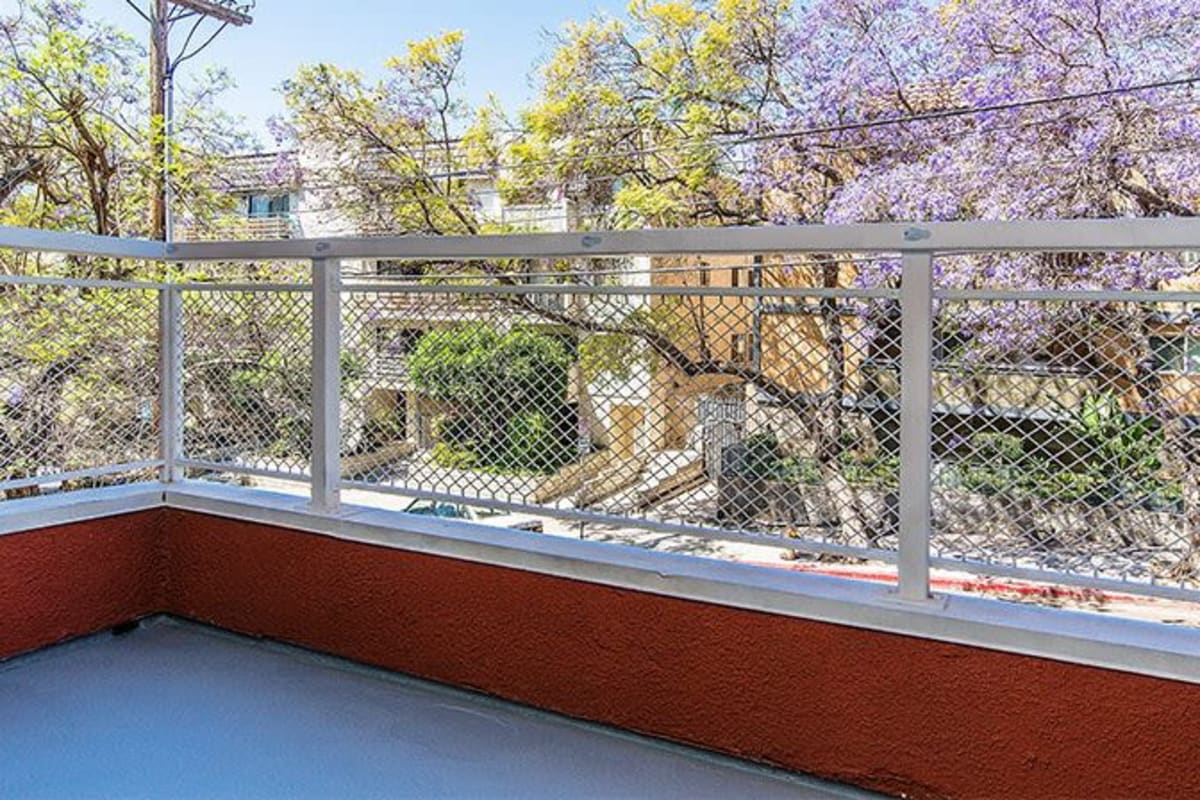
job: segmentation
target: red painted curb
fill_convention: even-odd
[[[1042,585],[1019,581],[1010,581],[994,578],[975,579],[961,578],[933,577],[930,582],[932,588],[972,592],[1001,592],[1017,594],[1022,596],[1094,602],[1148,602],[1150,598],[1083,587],[1066,586],[1054,584]],[[758,561],[739,562],[756,566],[843,578],[895,584],[896,576],[893,572],[881,571],[870,572],[845,569],[831,566],[800,564],[780,564]]]

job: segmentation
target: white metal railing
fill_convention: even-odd
[[[181,241],[199,242],[204,241],[249,240],[273,240],[288,239],[297,235],[299,229],[297,218],[290,214],[273,214],[258,216],[234,215],[224,216],[206,224],[184,223],[180,225],[176,240]]]
[[[556,205],[536,204],[502,205],[500,209],[499,222],[517,230],[550,232],[567,230],[569,222],[569,207],[565,202]]]
[[[152,262],[312,260],[311,285],[185,284],[4,277],[0,287],[81,292],[103,291],[157,294],[156,451],[149,457],[9,478],[0,490],[158,467],[165,482],[197,469],[308,480],[314,511],[333,514],[345,487],[411,497],[890,561],[897,565],[899,599],[925,602],[931,565],[1197,599],[1197,579],[1188,569],[1200,544],[1196,451],[1190,377],[1166,383],[1132,358],[1131,332],[1168,308],[1176,321],[1200,310],[1200,294],[1187,288],[1158,291],[939,285],[934,280],[939,258],[991,253],[1156,253],[1200,250],[1200,220],[1099,220],[1013,223],[946,223],[639,231],[468,237],[157,243],[0,228],[0,248]],[[591,340],[612,334],[613,320],[662,318],[664,308],[682,308],[701,337],[755,336],[754,358],[706,356],[726,400],[744,383],[756,390],[739,395],[751,421],[778,440],[764,457],[741,415],[697,429],[692,395],[684,354],[672,365],[684,377],[664,383],[663,353],[688,339],[635,342],[656,352],[599,375],[579,377],[577,354],[564,390],[605,408],[591,413],[612,421],[605,442],[580,441],[577,454],[540,465],[538,476],[466,462],[481,455],[466,448],[431,461],[428,438],[446,443],[456,412],[478,423],[424,379],[427,396],[386,420],[391,442],[409,442],[420,451],[362,475],[343,477],[343,453],[382,424],[365,411],[395,389],[361,372],[373,312],[398,307],[422,330],[446,330],[447,310],[469,307],[478,330],[501,332],[532,323],[585,330]],[[489,259],[552,260],[639,256],[745,256],[775,254],[856,260],[899,260],[903,281],[866,288],[752,284],[721,286],[655,279],[636,285],[342,280],[342,260],[384,258],[466,263]],[[675,516],[645,513],[645,497],[687,484],[712,496],[678,502]],[[634,468],[646,481],[627,485],[628,509],[591,500],[595,482],[625,480]],[[1026,316],[1049,330],[1049,343],[990,336],[988,324],[1005,317],[1018,333]],[[238,348],[250,342],[270,365],[289,365],[276,386],[242,368]],[[837,512],[868,497],[879,509],[876,522],[859,531]],[[872,429],[869,459],[837,439],[850,423]],[[765,314],[786,306],[789,319],[813,320],[807,339]],[[223,406],[213,387],[242,390],[249,382],[257,398]],[[205,369],[206,405],[190,409],[189,384]],[[570,475],[570,492],[547,502],[546,477]],[[477,404],[497,419],[514,411],[503,397],[484,397]],[[957,362],[935,353],[951,333],[965,337]],[[831,370],[838,370],[839,392],[800,383]],[[764,523],[759,508],[804,508],[805,526],[782,510]],[[1047,387],[1061,371],[1084,374],[1078,386]],[[275,441],[244,446],[269,417]],[[304,338],[275,324],[271,320],[305,320]],[[192,318],[204,320],[229,340],[201,336]],[[704,448],[745,443],[722,461]],[[831,523],[806,493],[820,486]],[[267,414],[254,405],[263,397],[287,409]],[[766,457],[773,466],[761,475],[744,464]],[[673,441],[656,449],[643,445],[649,434]],[[835,435],[812,433],[832,419]],[[1118,354],[1097,367],[1100,351]],[[421,302],[392,304],[398,294]],[[534,394],[560,391],[534,384]]]

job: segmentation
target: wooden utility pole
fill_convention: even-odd
[[[150,0],[150,90],[151,148],[154,160],[154,176],[151,203],[151,237],[158,240],[166,240],[166,151],[168,144],[166,137],[166,82],[169,63],[168,44],[169,18],[169,0]]]
[[[150,24],[150,85],[151,145],[154,165],[151,204],[151,235],[153,239],[168,240],[172,237],[170,167],[173,114],[173,82],[176,67],[202,50],[228,25],[241,26],[251,24],[252,18],[246,13],[255,3],[233,0],[149,0],[149,7],[145,13],[138,10]],[[182,50],[173,60],[169,51],[169,34],[173,24],[189,19],[193,21]],[[219,21],[220,28],[196,47],[188,49],[197,28],[208,19]],[[137,10],[132,0],[126,1]]]

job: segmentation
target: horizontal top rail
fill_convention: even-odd
[[[130,281],[99,279],[84,279],[48,276],[8,275],[0,275],[0,285],[25,285],[55,287],[97,289],[148,290],[157,290],[166,285],[158,282],[142,281]]]
[[[340,285],[340,291],[349,294],[421,294],[592,296],[623,296],[754,297],[768,299],[820,298],[861,300],[899,298],[899,290],[891,288],[829,288],[802,286],[770,287],[719,287],[664,285],[513,284],[434,282],[409,283],[368,281],[351,279]],[[1200,290],[1099,290],[1078,288],[1056,289],[934,289],[936,299],[952,301],[1027,301],[1174,303],[1200,303]],[[165,289],[190,292],[310,293],[312,283],[244,282],[172,282],[84,279],[50,276],[0,275],[0,286],[7,285],[155,291]]]
[[[459,259],[593,257],[614,257],[634,255],[713,255],[747,253],[824,253],[857,252],[889,254],[908,252],[1122,252],[1200,250],[1200,219],[1114,219],[995,222],[887,223],[633,230],[583,233],[552,233],[445,237],[423,236],[367,237],[179,243],[167,244],[159,242],[0,226],[0,248],[87,256],[180,261],[232,261],[332,259]]]
[[[78,256],[161,261],[167,252],[164,242],[148,240],[100,236],[84,233],[76,233],[6,226],[0,226],[0,248],[25,252],[57,253]]]
[[[167,247],[171,258],[182,261],[329,258],[334,259],[456,259],[594,257],[615,257],[633,255],[713,255],[747,253],[904,252],[951,251],[998,252],[1095,252],[1200,250],[1200,219],[1130,219],[1070,220],[1011,222],[889,223],[635,230],[602,232],[430,237],[426,236],[308,239],[274,241],[183,243]]]
[[[175,290],[191,292],[206,292],[223,293],[227,292],[292,293],[308,293],[312,291],[312,283],[275,283],[235,282],[230,283],[214,282],[181,282],[163,285]]]
[[[238,292],[307,293],[313,288],[310,283],[199,282],[128,281],[104,279],[85,279],[50,276],[0,275],[0,285],[37,286],[86,289],[146,290],[156,291],[166,289],[191,292]]]
[[[346,294],[420,294],[591,296],[665,296],[712,297],[868,299],[896,299],[900,291],[892,288],[828,288],[804,286],[768,287],[722,287],[657,285],[517,284],[434,282],[406,283],[349,279],[339,287]],[[1200,290],[1104,290],[1077,288],[1056,289],[934,289],[936,299],[952,301],[1027,301],[1175,303],[1200,303]],[[190,292],[310,293],[312,283],[246,282],[173,282],[85,279],[50,276],[0,275],[0,286],[7,285],[155,291],[165,289]]]

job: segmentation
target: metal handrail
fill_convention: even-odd
[[[182,293],[187,292],[298,292],[312,295],[312,505],[317,512],[335,514],[343,485],[339,468],[341,445],[341,302],[344,294],[623,295],[762,298],[883,299],[898,301],[901,317],[900,483],[899,490],[898,600],[923,604],[930,599],[932,463],[935,305],[940,302],[1026,301],[1200,303],[1200,292],[1162,291],[937,289],[934,285],[933,264],[939,253],[1056,252],[1120,252],[1200,250],[1200,219],[1126,219],[1031,222],[977,222],[689,229],[462,237],[394,237],[164,243],[5,227],[0,227],[0,248],[103,258],[182,262],[287,259],[313,260],[311,284],[240,284],[86,280],[0,275],[0,284],[155,290],[160,293],[160,319],[162,407],[160,460],[163,481],[175,481],[189,461],[182,451]],[[339,261],[360,258],[471,260],[512,258],[605,257],[736,253],[900,254],[903,279],[899,288],[845,289],[791,287],[737,287],[432,284],[341,279]]]

